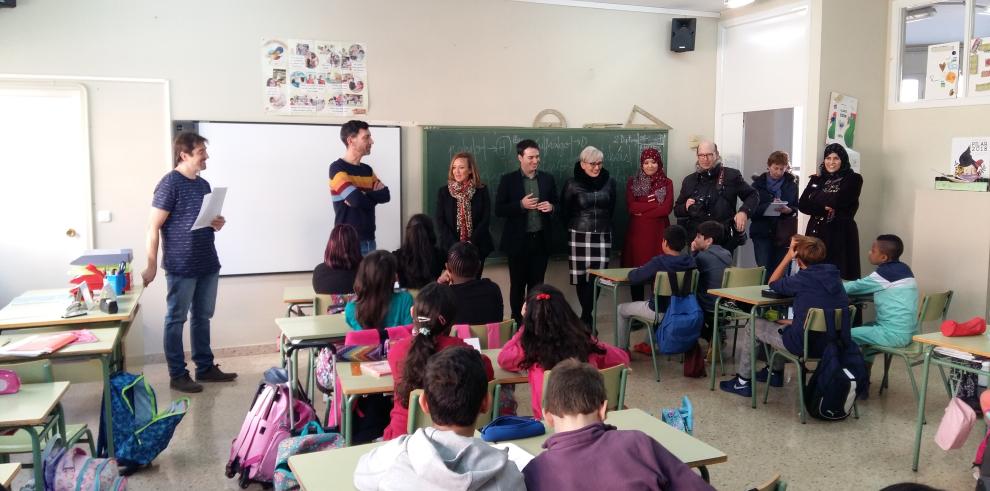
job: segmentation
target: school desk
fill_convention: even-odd
[[[44,483],[44,477],[42,461],[41,435],[57,430],[64,442],[66,437],[64,417],[59,402],[69,386],[69,382],[60,381],[46,383],[24,384],[17,393],[0,396],[0,430],[23,429],[30,435],[32,445],[33,467],[36,483]],[[42,431],[38,432],[37,426],[43,427]]]
[[[607,413],[606,422],[624,430],[640,430],[652,437],[689,466],[697,468],[707,482],[709,478],[707,466],[728,461],[725,453],[688,434],[676,430],[660,420],[639,409],[628,409]],[[387,442],[374,443],[293,456],[289,458],[289,466],[304,490],[313,491],[353,489],[353,476],[359,459],[363,455]],[[549,428],[547,434],[531,438],[511,441],[533,455],[541,454],[543,442],[553,433]]]
[[[990,358],[990,338],[986,335],[954,337],[947,337],[938,332],[916,335],[911,339],[923,345],[924,359],[922,371],[921,386],[918,392],[918,410],[916,422],[912,469],[917,472],[919,465],[920,449],[923,430],[929,372],[932,362],[940,367],[952,368],[971,373],[990,376],[990,372],[971,367],[959,359],[933,352],[936,347],[948,348],[977,356]],[[947,391],[952,392],[947,385]]]
[[[0,355],[0,364],[6,364],[45,359],[68,361],[97,359],[101,361],[103,388],[103,420],[107,422],[108,433],[112,435],[111,400],[111,387],[109,379],[114,367],[114,357],[121,338],[122,328],[118,327],[102,327],[89,330],[99,339],[95,342],[91,343],[71,344],[55,352],[34,357],[24,357],[5,355]],[[19,331],[15,334],[0,335],[0,346],[37,334],[64,331],[64,329],[48,328],[40,328],[27,331]],[[114,443],[112,438],[107,441],[107,453],[102,456],[114,455]]]
[[[633,268],[612,268],[608,269],[587,270],[589,274],[595,277],[593,290],[594,294],[593,299],[592,324],[593,332],[598,335],[597,325],[598,299],[599,294],[602,289],[607,289],[611,291],[613,311],[614,345],[618,346],[618,287],[629,284],[628,274]]]
[[[343,341],[346,335],[352,329],[347,324],[343,314],[288,317],[274,319],[280,330],[279,346],[283,362],[285,362],[285,356],[288,347],[307,341]],[[308,394],[313,395],[315,381],[313,376],[314,364],[314,353],[310,353],[306,385]],[[290,373],[298,379],[298,352],[293,351],[288,361]]]
[[[0,489],[8,490],[12,487],[13,480],[20,469],[21,465],[20,463],[15,462],[13,463],[8,463],[0,464]]]
[[[301,307],[312,306],[315,296],[315,292],[311,286],[291,286],[283,288],[283,303],[287,304],[287,317],[291,317],[294,314],[298,316],[306,316]]]
[[[96,308],[81,316],[66,319],[62,317],[69,302],[68,287],[55,289],[31,290],[14,298],[7,306],[0,310],[0,331],[25,328],[59,326],[73,326],[77,328],[84,328],[86,324],[96,324],[110,322],[122,323],[125,327],[132,322],[139,307],[139,300],[144,288],[135,285],[131,291],[117,298],[118,312],[114,314],[105,313]]]

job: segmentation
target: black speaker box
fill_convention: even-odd
[[[674,52],[680,52],[693,51],[695,44],[696,18],[672,18],[671,35],[671,39],[670,50]]]
[[[16,7],[16,0],[0,0],[0,8],[2,8],[6,7],[11,8]]]

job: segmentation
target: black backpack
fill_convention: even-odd
[[[849,309],[842,309],[842,328],[836,333],[834,310],[825,309],[826,345],[816,368],[805,389],[805,405],[809,415],[815,418],[830,421],[842,420],[848,417],[857,396],[868,392],[869,381],[866,374],[865,362],[859,347],[852,341],[850,331],[851,317]]]

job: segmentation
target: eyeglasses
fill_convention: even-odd
[[[603,166],[603,162],[601,161],[597,162],[583,162],[587,165],[591,167],[601,167]]]
[[[705,158],[710,159],[714,157],[716,155],[713,153],[698,153],[697,156],[699,158]]]

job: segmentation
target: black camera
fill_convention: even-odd
[[[696,201],[691,206],[687,208],[688,214],[695,218],[706,217],[711,217],[711,212],[710,207],[711,201],[708,196],[697,196],[692,198]]]

